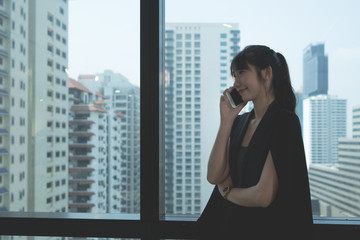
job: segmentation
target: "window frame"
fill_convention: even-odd
[[[141,148],[140,189],[140,220],[133,219],[128,220],[120,219],[125,216],[118,214],[58,213],[0,212],[0,235],[33,236],[91,237],[112,238],[123,238],[158,239],[162,238],[175,239],[181,238],[188,239],[196,237],[196,216],[164,216],[164,159],[163,155],[164,143],[164,95],[164,76],[163,72],[164,68],[164,20],[165,0],[140,0],[140,25],[141,41],[140,68],[141,72],[140,83],[140,106],[141,110],[140,129],[141,133],[140,144]],[[360,218],[314,218],[314,237],[324,238],[345,237],[360,233]],[[159,96],[156,100],[153,96]]]

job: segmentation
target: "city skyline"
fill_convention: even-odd
[[[308,170],[314,223],[314,237],[318,239],[336,237],[340,239],[356,235],[360,213],[360,107],[358,94],[359,84],[356,71],[360,66],[360,39],[358,10],[360,2],[356,0],[320,0],[316,1],[256,0],[247,2],[235,0],[165,0],[160,2],[144,0],[0,0],[0,214],[3,240],[101,238],[191,238],[197,236],[196,218],[202,210],[203,199],[208,200],[203,183],[214,188],[206,179],[206,163],[214,142],[219,119],[219,96],[232,80],[229,74],[229,65],[232,56],[249,44],[265,44],[284,54],[289,64],[297,97],[301,100],[302,56],[305,46],[321,43],[325,45],[325,53],[329,58],[329,96],[337,95],[348,103],[346,107],[353,117],[347,117],[349,136],[338,139],[338,163],[312,164]],[[150,89],[140,89],[140,62],[158,65],[158,55],[140,55],[140,42],[149,39],[148,46],[156,50],[160,43],[150,35],[149,29],[160,30],[164,41],[161,71],[141,65],[142,83]],[[182,25],[172,33],[158,28],[156,10],[165,10],[167,24]],[[199,25],[220,27],[199,33]],[[335,121],[343,121],[345,112],[341,116],[331,114]],[[140,29],[140,16],[146,28]],[[243,111],[248,111],[252,107],[250,102]],[[286,215],[293,215],[290,208]],[[167,179],[173,179],[167,187]],[[176,211],[167,211],[174,206]]]
[[[280,0],[270,2],[256,1],[247,2],[245,5],[233,0],[221,1],[165,1],[165,22],[192,22],[197,23],[216,22],[220,23],[231,22],[238,23],[241,30],[241,40],[240,49],[250,44],[265,44],[284,54],[289,64],[290,73],[295,91],[302,88],[302,59],[303,49],[310,44],[325,43],[325,53],[329,58],[329,93],[347,99],[349,108],[346,114],[350,120],[351,115],[350,107],[359,105],[356,89],[360,87],[356,71],[360,66],[360,48],[358,44],[360,40],[360,32],[351,30],[359,27],[359,18],[356,11],[360,6],[360,2],[348,0],[341,4],[334,1],[305,1],[291,2]],[[69,76],[75,78],[80,74],[88,72],[101,72],[105,69],[111,69],[122,74],[139,87],[140,70],[139,69],[140,43],[139,39],[140,23],[139,1],[130,1],[110,0],[102,1],[101,6],[97,0],[85,1],[78,0],[69,2],[69,44]],[[115,22],[120,34],[112,27]],[[93,48],[102,42],[102,48]],[[126,31],[125,38],[120,35]],[[268,18],[270,12],[274,18]],[[92,19],[88,16],[98,16]],[[94,35],[94,29],[98,33]],[[286,22],[281,20],[287,18]]]
[[[119,79],[125,83],[123,72],[113,71],[90,71],[85,75],[79,75],[77,79],[94,93],[92,101],[84,100],[86,106],[70,107],[68,99],[69,93],[67,72],[69,52],[67,46],[69,36],[68,31],[70,23],[67,19],[67,0],[55,4],[42,0],[43,6],[26,3],[19,5],[0,2],[1,10],[14,12],[10,17],[3,12],[0,18],[2,23],[1,42],[1,75],[0,80],[1,98],[1,156],[0,160],[1,168],[1,209],[13,211],[68,211],[68,180],[75,176],[74,172],[95,171],[102,179],[96,182],[98,189],[98,197],[102,199],[98,207],[105,211],[107,204],[117,200],[118,195],[106,191],[106,174],[114,179],[108,182],[116,189],[122,186],[131,204],[117,205],[113,209],[132,209],[127,212],[136,212],[140,204],[131,202],[139,195],[139,144],[131,144],[135,141],[139,141],[140,107],[140,90],[138,86],[125,94],[128,84],[123,85],[118,82],[108,85],[99,83],[110,83],[111,79]],[[176,97],[174,103],[165,99],[163,103],[169,107],[167,117],[174,117],[174,124],[167,128],[169,140],[177,143],[168,148],[180,162],[172,168],[178,180],[188,179],[196,181],[173,186],[180,196],[189,193],[187,201],[195,195],[195,208],[182,201],[182,213],[199,214],[200,178],[205,182],[205,172],[199,162],[206,163],[216,132],[216,122],[219,118],[218,109],[219,94],[232,83],[228,77],[230,60],[242,45],[242,30],[236,22],[219,23],[166,23],[174,28],[164,32],[165,42],[165,60],[174,64],[165,66],[169,77],[167,97]],[[83,123],[70,122],[71,117],[82,111],[88,111],[95,104],[102,106],[106,102],[123,115],[130,116],[126,124],[104,123],[104,116],[97,113],[92,115],[93,120],[99,121],[98,129],[102,133],[105,127],[118,129],[102,135],[96,135],[90,140],[89,134],[82,135]],[[78,156],[95,145],[101,154],[93,159],[101,166],[83,169],[87,163],[78,161]],[[74,197],[82,194],[89,179],[81,179],[71,180],[73,190],[71,194],[72,207],[87,200]],[[120,149],[126,159],[120,172],[122,178],[126,174],[131,177],[121,179],[125,185],[120,186],[118,177],[119,171],[118,164]],[[112,147],[116,148],[116,154],[110,155]],[[123,137],[120,147],[117,134]],[[70,132],[70,127],[81,132]],[[117,139],[112,144],[109,138]],[[42,34],[34,34],[39,30]],[[215,119],[211,123],[207,119]],[[339,136],[331,135],[335,139]]]

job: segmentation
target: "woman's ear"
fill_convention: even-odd
[[[261,71],[262,78],[265,83],[266,87],[269,88],[272,86],[273,75],[272,68],[273,67],[269,66],[267,67],[262,70]]]
[[[270,66],[266,67],[266,68],[262,70],[263,77],[267,82],[271,80],[272,80],[273,76],[272,68],[273,67]]]

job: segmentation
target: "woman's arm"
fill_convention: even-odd
[[[232,108],[227,98],[222,94],[220,101],[220,114],[221,118],[220,125],[209,159],[208,163],[207,176],[207,180],[212,184],[218,184],[223,182],[229,174],[228,156],[229,146],[229,142],[230,134],[234,120],[237,116],[242,108],[246,105],[246,102],[242,103],[236,108]],[[226,90],[225,89],[224,93],[232,89],[230,88]]]
[[[217,184],[223,182],[229,174],[229,165],[227,160],[228,158],[229,142],[229,138],[231,129],[231,125],[221,124],[213,147],[209,158],[208,165],[207,176],[207,180],[212,184]]]
[[[230,192],[227,195],[227,199],[232,202],[241,206],[250,207],[268,207],[272,203],[276,196],[278,185],[278,180],[275,167],[272,158],[270,151],[265,162],[259,182],[255,186],[247,188],[232,188]],[[229,182],[227,179],[222,184],[218,184],[219,191],[222,192],[224,188],[228,186]]]

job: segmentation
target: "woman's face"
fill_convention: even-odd
[[[249,64],[247,69],[239,69],[234,72],[234,82],[233,86],[237,89],[239,93],[242,97],[244,101],[253,101],[262,96],[266,96],[266,91],[265,82],[261,79],[260,78],[257,72],[255,67]]]

